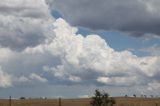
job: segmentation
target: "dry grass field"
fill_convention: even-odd
[[[124,98],[120,97],[122,98],[115,98],[116,102],[116,105],[114,106],[160,106],[160,99],[158,98],[129,98],[131,97]]]
[[[122,97],[116,97],[115,100],[116,100],[116,104],[113,106],[160,106],[160,99],[156,98],[136,98],[126,97],[128,98]],[[12,106],[59,106],[59,100],[57,99],[28,99],[24,100],[12,100]],[[90,106],[90,100],[92,99],[61,99],[61,106]],[[9,106],[9,100],[4,99],[2,100],[1,98],[0,102],[0,106]]]

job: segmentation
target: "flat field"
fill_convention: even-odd
[[[90,106],[90,100],[92,99],[87,99],[83,98],[85,99],[61,99],[61,105],[59,105],[59,99],[33,99],[17,100],[12,100],[11,105],[12,106]],[[137,98],[125,97],[127,98],[123,97],[115,97],[116,103],[114,106],[160,106],[160,98]],[[10,100],[5,99],[1,99],[0,102],[0,106],[10,106],[9,101]]]

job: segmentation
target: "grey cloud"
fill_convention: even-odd
[[[48,9],[48,5],[46,4],[44,0],[35,0],[29,1],[25,0],[17,1],[14,0],[9,2],[4,0],[3,0],[1,4],[0,5],[0,46],[4,47],[8,47],[15,50],[22,50],[26,48],[27,47],[32,47],[44,42],[46,37],[49,37],[52,32],[51,29],[52,25],[49,23],[51,23],[55,20],[54,19],[50,14],[50,10]]]
[[[63,0],[48,0],[49,3],[53,9],[57,9],[69,22],[73,25],[90,28],[96,30],[105,30],[107,31],[112,30],[119,31],[127,33],[132,36],[140,36],[148,34],[160,35],[160,29],[159,31],[160,23],[160,12],[159,14],[160,7],[159,9],[160,1],[158,0],[113,0]]]
[[[25,17],[40,18],[46,18],[47,13],[44,12],[39,9],[35,8],[25,7],[13,7],[1,6],[0,9],[1,14],[8,16],[6,15],[11,14],[12,14],[16,16]]]

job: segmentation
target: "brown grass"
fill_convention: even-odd
[[[115,100],[116,100],[116,104],[113,106],[160,106],[160,99],[156,98],[136,98],[126,97],[128,98],[122,97],[116,97]],[[12,100],[12,106],[59,106],[59,100],[57,99],[28,99],[24,100]],[[61,99],[61,106],[90,106],[90,100],[92,99]],[[9,100],[5,99],[1,99],[0,102],[0,106],[9,106]]]
[[[160,99],[158,98],[133,98],[129,97],[125,98],[119,97],[121,98],[115,98],[117,103],[116,102],[116,106],[160,106]]]

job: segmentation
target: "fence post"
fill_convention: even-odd
[[[59,98],[59,106],[61,106],[61,98]]]
[[[13,105],[11,104],[12,100],[10,95],[9,98],[9,106]]]
[[[158,106],[158,103],[156,103],[156,106]]]

